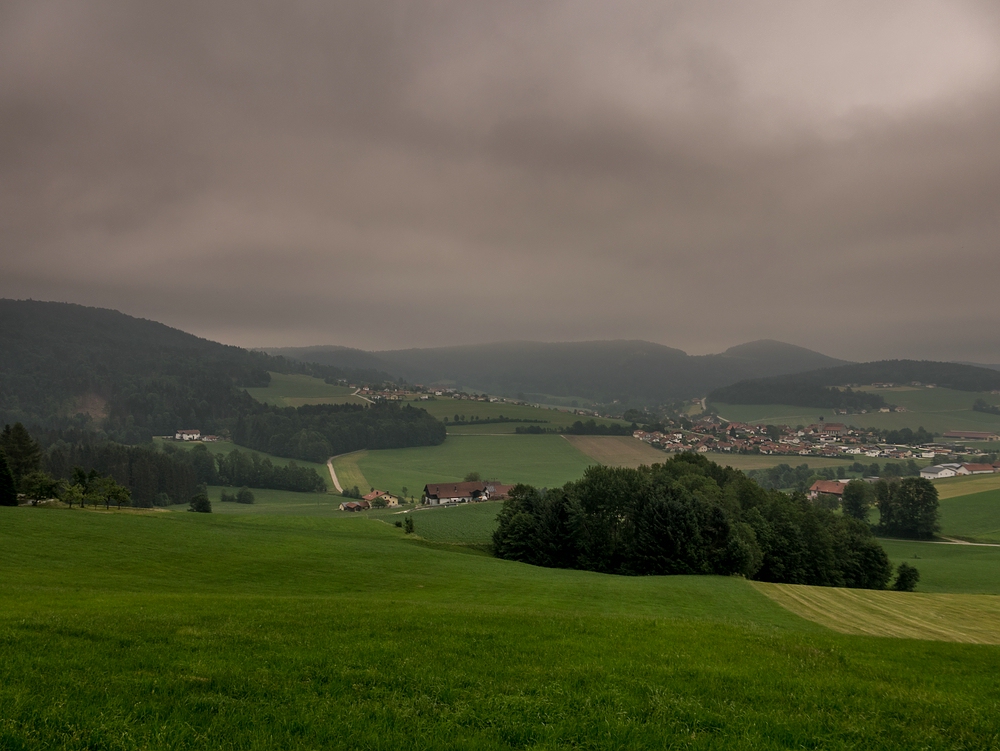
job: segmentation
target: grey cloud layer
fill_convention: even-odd
[[[80,1],[5,3],[0,11],[0,295],[103,304],[241,345],[335,343],[374,348],[511,339],[647,338],[700,353],[756,337],[780,338],[852,358],[911,356],[1000,361],[998,243],[1000,219],[1000,26],[991,5],[953,2],[727,3],[582,2],[136,3]]]

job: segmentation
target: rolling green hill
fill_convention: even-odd
[[[457,554],[359,514],[338,517],[74,511],[0,507],[0,746],[7,748],[446,748],[623,748],[762,749],[798,747],[909,749],[987,747],[998,734],[1000,647],[842,635],[796,615],[739,578],[623,577],[532,567],[486,557]]]

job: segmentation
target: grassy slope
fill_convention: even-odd
[[[337,468],[355,463],[370,486],[396,493],[405,485],[410,493],[417,495],[426,483],[460,481],[470,472],[477,471],[484,477],[495,478],[508,483],[525,482],[541,487],[554,487],[579,478],[592,461],[559,435],[542,436],[449,436],[441,446],[360,452],[334,464]]]
[[[308,404],[329,404],[350,403],[367,404],[361,397],[352,396],[354,389],[327,383],[321,379],[299,374],[282,374],[271,372],[271,381],[267,388],[249,388],[245,390],[257,401],[276,406],[302,406]]]
[[[989,491],[941,499],[940,504],[940,519],[942,535],[977,541],[1000,543],[1000,490]]]
[[[895,429],[907,427],[915,429],[921,426],[928,430],[939,433],[955,429],[964,429],[982,431],[1000,431],[1000,416],[972,411],[972,405],[978,397],[990,403],[1000,403],[1000,396],[988,393],[961,392],[948,389],[898,388],[894,389],[865,389],[882,395],[886,401],[906,408],[908,412],[886,413],[873,413],[836,417],[828,410],[814,409],[785,405],[739,405],[715,404],[720,414],[730,420],[754,423],[800,425],[815,423],[822,414],[827,420],[841,419],[857,427]]]
[[[502,507],[502,502],[487,502],[446,507],[421,509],[414,514],[415,533],[425,539],[433,541],[468,545],[487,546],[491,541],[493,532],[496,527],[496,518]]]
[[[617,578],[579,572],[539,569],[483,557],[457,555],[410,541],[396,529],[355,516],[338,519],[71,512],[37,509],[0,509],[0,747],[123,748],[465,748],[648,747],[723,748],[980,748],[998,742],[1000,648],[845,636],[829,632],[789,613],[737,578]]]

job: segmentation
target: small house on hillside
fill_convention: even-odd
[[[354,512],[366,510],[371,508],[370,502],[364,501],[356,502],[352,501],[350,502],[345,502],[340,504],[339,509],[342,511]]]
[[[810,488],[808,492],[808,497],[813,500],[821,496],[830,496],[838,498],[842,497],[847,483],[836,480],[817,480]]]
[[[386,506],[394,508],[399,506],[399,503],[396,497],[387,492],[378,490],[374,490],[361,498],[362,500],[371,504],[380,499],[386,503]]]
[[[175,434],[175,440],[192,441],[196,441],[201,439],[201,435],[200,430],[194,429],[192,430],[178,430]]]

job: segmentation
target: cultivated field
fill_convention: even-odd
[[[502,507],[502,502],[493,501],[481,503],[465,504],[448,507],[431,507],[412,512],[415,526],[415,533],[425,540],[463,545],[476,546],[484,550],[490,543],[496,526],[496,518]]]
[[[615,577],[576,571],[542,569],[483,556],[458,554],[361,515],[333,517],[70,511],[0,507],[0,748],[245,748],[500,749],[521,748],[985,748],[1000,736],[1000,647],[845,635],[795,615],[737,577]],[[420,520],[460,509],[416,513]]]
[[[352,396],[354,389],[338,385],[328,384],[321,379],[299,374],[283,374],[270,372],[271,380],[267,388],[247,388],[246,391],[256,400],[269,405],[285,407],[295,407],[316,404],[333,404],[348,403],[367,404],[367,401],[357,396]]]
[[[405,485],[409,494],[418,497],[425,484],[437,482],[459,482],[470,472],[479,472],[483,478],[497,479],[506,483],[524,482],[541,487],[554,487],[580,478],[586,467],[595,463],[559,435],[521,436],[499,435],[495,436],[449,436],[441,446],[357,452],[335,460],[334,465],[340,479],[342,469],[353,486],[362,477],[368,486],[359,483],[359,488],[374,487],[394,493],[400,493]],[[353,474],[352,465],[356,466],[358,474]]]
[[[992,490],[983,492],[945,498],[940,501],[941,535],[976,541],[1000,543],[1000,490]]]
[[[754,587],[785,608],[805,618],[842,633],[980,644],[1000,644],[1000,596],[909,593],[763,583],[755,582]]]
[[[1000,489],[1000,473],[990,475],[973,475],[951,478],[935,481],[934,485],[938,488],[939,498],[944,499],[984,492],[990,490]]]
[[[565,439],[581,452],[598,464],[609,466],[637,468],[641,465],[650,465],[663,462],[669,459],[670,455],[632,437],[614,436],[566,436]]]
[[[213,513],[228,515],[277,515],[300,516],[327,516],[339,513],[339,504],[344,500],[339,494],[323,493],[303,493],[281,490],[250,488],[256,500],[254,504],[222,503],[220,499],[223,491],[233,493],[235,489],[219,486],[208,486],[207,491],[212,505]],[[174,511],[187,511],[188,503],[168,507]]]
[[[838,420],[862,428],[896,429],[908,427],[914,430],[921,426],[930,431],[938,433],[956,429],[983,431],[1000,431],[1000,416],[972,411],[972,405],[979,397],[992,404],[1000,404],[1000,396],[989,393],[965,392],[939,388],[935,389],[907,387],[888,389],[861,389],[882,395],[888,403],[907,408],[906,412],[881,413],[875,412],[862,415],[834,416],[831,410],[814,409],[785,405],[732,405],[720,403],[714,404],[721,416],[728,420],[761,424],[807,425],[817,422],[821,415],[828,421]]]

